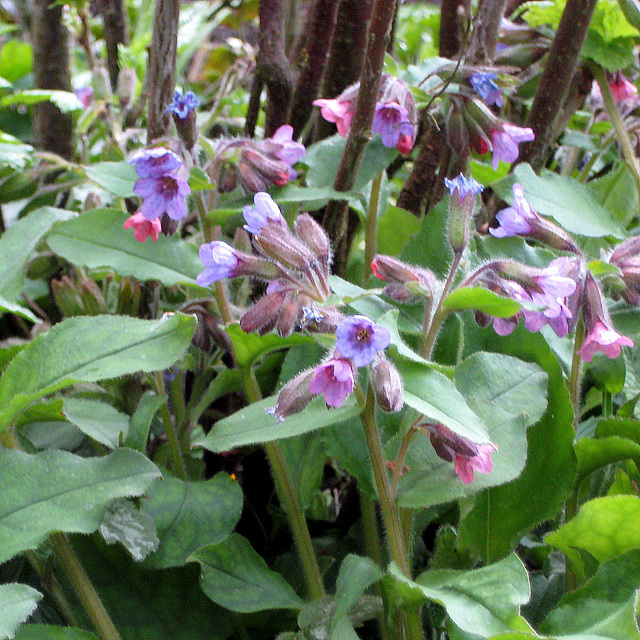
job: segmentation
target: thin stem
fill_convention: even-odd
[[[456,253],[435,310],[432,317],[429,321],[425,314],[425,320],[423,328],[425,331],[420,349],[420,355],[426,359],[430,359],[439,329],[447,314],[444,308],[444,302],[451,288],[454,277],[458,269],[462,257],[462,253]]]
[[[286,465],[282,451],[277,441],[272,441],[264,444],[265,451],[271,468],[278,497],[287,515],[302,566],[309,595],[313,600],[322,598],[325,594],[324,586],[311,538],[300,502]],[[253,404],[263,398],[253,370],[239,369],[244,386],[248,401]]]
[[[377,234],[378,212],[382,179],[383,177],[383,171],[373,180],[371,191],[365,229],[365,245],[363,275],[363,285],[372,274],[371,263],[377,251]]]
[[[58,558],[68,575],[71,582],[91,621],[102,640],[122,640],[97,593],[66,537],[63,533],[51,533],[49,537]]]
[[[417,430],[417,424],[423,418],[422,413],[413,423],[403,438],[399,452],[396,460],[394,463],[394,467],[392,481],[392,494],[395,498],[397,491],[400,478],[402,475],[402,469],[408,450],[411,441]]]
[[[383,566],[383,560],[380,542],[375,504],[374,501],[361,490],[359,491],[361,516],[364,538],[364,542],[367,556],[380,566]]]
[[[595,79],[600,89],[605,109],[610,120],[622,149],[623,155],[630,169],[639,195],[640,195],[640,167],[636,158],[634,149],[623,121],[614,99],[604,71],[600,65],[592,64],[590,68]]]
[[[576,330],[569,381],[569,391],[571,403],[573,408],[574,416],[573,420],[574,430],[577,426],[580,416],[580,395],[582,375],[582,360],[579,351],[582,346],[585,336],[585,330],[584,321],[581,316],[576,326]]]
[[[160,371],[154,374],[154,380],[157,394],[164,398],[164,402],[160,407],[160,411],[161,417],[167,438],[170,450],[173,469],[177,476],[183,480],[187,480],[187,473],[175,426],[170,415],[168,404],[168,399],[164,387],[163,373]]]

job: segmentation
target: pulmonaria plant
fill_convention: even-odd
[[[175,90],[173,100],[167,107],[165,113],[171,113],[179,136],[189,151],[194,148],[197,138],[196,115],[196,108],[200,105],[200,101],[196,96],[193,91],[188,91],[183,95],[179,90]]]

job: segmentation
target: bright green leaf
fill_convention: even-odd
[[[115,498],[142,494],[161,473],[145,456],[122,448],[102,458],[81,458],[65,451],[49,450],[33,455],[16,450],[0,449],[0,562],[7,560],[21,551],[35,548],[50,531],[91,533],[98,528],[108,504]]]
[[[0,426],[5,428],[25,407],[39,398],[80,381],[93,382],[140,371],[149,372],[168,368],[183,355],[190,342],[195,322],[194,318],[176,313],[157,320],[145,320],[116,316],[75,317],[64,320],[28,344],[8,365],[0,381]]]
[[[91,268],[110,267],[121,276],[132,276],[140,280],[158,280],[167,286],[182,283],[196,285],[195,278],[202,271],[203,266],[194,248],[178,238],[169,238],[161,234],[156,242],[149,240],[142,242],[135,240],[132,230],[124,230],[123,225],[127,218],[125,214],[115,209],[99,209],[84,213],[80,216],[65,223],[57,224],[46,240],[52,250],[74,264]]]
[[[640,466],[640,445],[630,440],[616,436],[594,438],[582,438],[575,444],[575,450],[578,462],[577,477],[577,482],[582,481],[587,475],[608,464],[627,459],[635,459]]]
[[[134,196],[133,188],[139,177],[136,172],[134,166],[124,162],[107,162],[95,163],[84,168],[87,176],[106,190],[117,196],[125,198]]]
[[[26,620],[36,608],[38,602],[42,596],[38,591],[24,584],[12,583],[0,585],[0,638],[13,638],[16,631],[20,624]]]
[[[43,624],[26,624],[21,627],[16,635],[15,640],[99,640],[95,634],[82,629],[71,627],[65,627]]]
[[[269,569],[265,561],[255,551],[247,539],[234,533],[220,543],[206,546],[191,555],[187,560],[200,562],[202,569],[201,586],[207,596],[217,603],[231,610],[244,613],[269,609],[299,609],[303,604],[292,588],[281,575]]]
[[[46,102],[51,102],[56,106],[64,113],[83,110],[84,106],[74,93],[58,90],[50,90],[33,89],[29,90],[19,91],[0,98],[0,107],[6,107],[14,105],[31,105]]]
[[[478,310],[495,317],[506,318],[513,316],[521,309],[521,305],[513,299],[500,296],[490,290],[479,287],[464,287],[455,290],[447,296],[444,304],[445,308],[451,311],[470,309]]]
[[[3,42],[0,52],[0,76],[13,83],[31,72],[33,67],[33,49],[31,44],[25,41],[16,39],[10,39]]]

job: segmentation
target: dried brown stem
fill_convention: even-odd
[[[175,71],[180,0],[158,0],[155,9],[153,31],[149,55],[148,80],[146,87],[148,94],[148,113],[147,134],[148,142],[164,136],[168,133],[170,126],[170,115],[165,112],[166,108],[171,102],[175,88]]]
[[[527,124],[535,132],[535,140],[521,147],[521,161],[530,163],[536,172],[544,165],[551,144],[555,138],[555,121],[568,96],[580,57],[580,52],[585,40],[595,5],[597,0],[568,0],[550,50],[545,68],[541,76]]]

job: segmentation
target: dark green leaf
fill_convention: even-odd
[[[593,438],[582,438],[575,444],[575,450],[578,462],[577,475],[577,482],[581,481],[590,473],[608,464],[627,459],[635,459],[640,466],[640,445],[630,440],[616,436]]]
[[[60,627],[52,625],[42,624],[26,624],[21,627],[16,635],[15,640],[99,640],[96,635],[86,630],[72,627]]]
[[[125,414],[121,413],[109,404],[92,399],[76,397],[66,397],[64,404],[64,415],[70,422],[74,424],[84,433],[98,442],[112,449],[118,448],[120,441],[120,437],[126,437],[129,427],[129,417]]]

